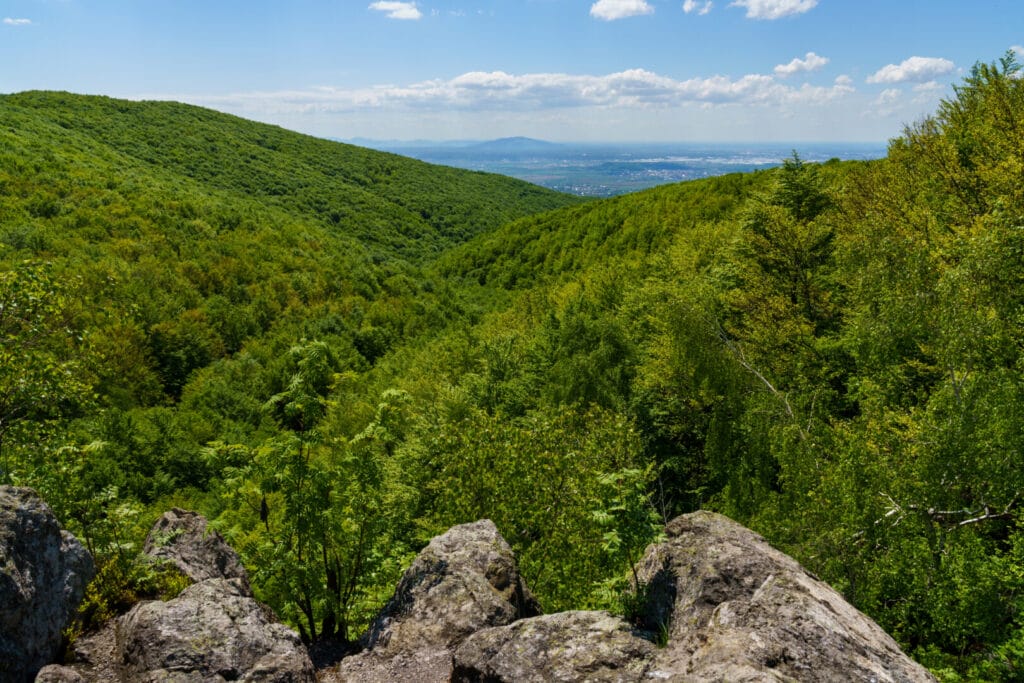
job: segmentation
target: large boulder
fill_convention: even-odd
[[[642,680],[656,648],[651,642],[638,636],[625,621],[605,612],[571,611],[521,620],[507,626],[485,629],[467,638],[455,652],[452,680],[462,683],[497,682],[547,683],[554,681],[582,681],[623,683]]]
[[[86,679],[79,673],[75,669],[60,665],[52,664],[44,667],[39,671],[35,679],[35,683],[86,683]]]
[[[647,674],[652,679],[688,681],[871,681],[879,683],[895,681],[933,681],[931,674],[904,654],[893,639],[875,623],[844,600],[837,592],[805,571],[796,561],[771,547],[761,536],[720,515],[700,511],[674,519],[666,528],[667,541],[650,547],[639,565],[638,575],[648,599],[645,617],[648,628],[664,630],[669,645],[659,650]]]
[[[482,629],[512,623],[518,619],[539,613],[538,605],[522,581],[512,550],[489,519],[454,527],[444,534],[433,539],[404,574],[392,598],[374,621],[362,641],[365,652],[346,658],[325,680],[372,682],[393,680],[448,681],[452,672],[451,653],[465,638]]]
[[[207,527],[207,521],[197,513],[174,509],[161,517],[151,530],[145,545],[145,556],[170,562],[195,582],[172,600],[139,602],[126,614],[109,622],[100,631],[76,639],[66,667],[50,667],[41,673],[40,681],[101,681],[189,683],[240,681],[252,683],[314,683],[314,667],[306,649],[295,632],[279,623],[271,611],[253,599],[246,573],[233,549],[217,534]]]
[[[666,528],[667,541],[650,546],[638,566],[639,590],[634,601],[640,611],[628,621],[604,612],[568,612],[537,617],[508,547],[489,521],[455,528],[431,542],[403,578],[393,598],[365,638],[366,652],[344,659],[338,669],[322,674],[321,681],[445,681],[503,683],[539,681],[670,681],[693,683],[708,681],[834,681],[913,682],[934,680],[925,669],[909,659],[882,629],[787,556],[769,546],[759,535],[720,515],[702,512],[676,518]]]
[[[161,516],[150,530],[144,545],[144,553],[151,557],[171,562],[183,573],[195,582],[218,578],[237,580],[245,591],[249,592],[249,579],[238,555],[215,530],[208,529],[207,519],[195,512],[174,508]]]
[[[206,579],[189,587],[176,598],[167,602],[149,601],[138,604],[117,622],[117,655],[121,670],[121,679],[126,681],[197,682],[239,681],[269,683],[312,683],[315,679],[312,662],[295,632],[274,621],[268,611],[256,602],[236,580]]]
[[[86,549],[69,533],[62,530],[50,509],[32,489],[0,486],[0,681],[31,680],[42,667],[54,661],[62,646],[62,631],[68,626],[84,595],[85,587],[95,574],[93,559]]]

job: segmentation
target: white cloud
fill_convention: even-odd
[[[892,84],[910,82],[922,82],[931,80],[938,76],[944,75],[952,72],[955,66],[953,62],[947,59],[914,56],[904,60],[900,65],[890,64],[883,67],[867,79],[867,83],[881,83]]]
[[[929,108],[933,108],[946,89],[946,86],[936,81],[930,81],[913,86],[913,91],[916,95],[913,100],[914,103]]]
[[[873,101],[869,102],[862,112],[861,116],[865,118],[874,119],[888,119],[896,117],[901,110],[901,106],[905,104],[902,90],[895,88],[888,88],[881,92]]]
[[[819,0],[736,0],[730,5],[747,8],[746,18],[756,19],[773,20],[790,15],[804,13],[814,8]]]
[[[850,87],[852,92],[853,79],[847,75],[841,75],[835,78],[835,84],[838,86],[845,86]]]
[[[701,16],[707,15],[711,10],[713,6],[712,0],[707,0],[703,3],[696,0],[685,0],[683,7],[684,12],[688,14],[695,12]]]
[[[599,0],[592,5],[590,12],[591,16],[607,21],[611,21],[634,16],[650,14],[654,12],[654,8],[645,0]]]
[[[194,103],[251,115],[331,114],[376,111],[416,113],[487,112],[501,113],[554,111],[587,108],[608,112],[616,110],[650,111],[692,106],[712,107],[738,105],[785,107],[792,105],[822,105],[844,97],[855,91],[849,83],[838,79],[832,87],[816,87],[805,84],[799,88],[788,86],[765,74],[750,74],[737,78],[717,76],[676,80],[640,68],[604,75],[578,75],[555,73],[511,74],[504,72],[469,72],[448,80],[433,80],[405,86],[381,86],[361,89],[319,88],[291,91],[246,93],[216,97],[176,97]]]
[[[775,75],[781,78],[785,78],[801,72],[808,72],[817,70],[828,64],[829,59],[818,55],[813,52],[807,52],[804,59],[795,58],[788,63],[777,65],[774,69]]]
[[[902,95],[902,91],[897,88],[889,88],[880,93],[874,102],[878,105],[889,105],[899,100]]]
[[[7,17],[3,19],[3,24],[11,26],[24,26],[32,24],[32,20],[25,18],[13,18]]]
[[[1018,45],[1013,45],[1010,49],[1014,52],[1020,57],[1024,57],[1024,46]]]
[[[384,12],[386,13],[388,18],[402,20],[418,20],[423,17],[415,2],[410,2],[383,0],[370,3],[369,9]]]

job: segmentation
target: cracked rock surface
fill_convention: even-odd
[[[63,630],[68,626],[84,595],[86,586],[95,574],[94,562],[90,554],[74,536],[62,530],[52,511],[32,489],[0,485],[0,681],[28,681],[44,666],[54,661],[61,648]]]
[[[643,617],[649,628],[667,628],[668,645],[656,655],[647,675],[655,679],[686,681],[870,681],[875,683],[935,680],[924,668],[909,658],[878,625],[847,602],[839,593],[804,570],[798,562],[770,546],[761,536],[720,514],[697,512],[676,518],[666,526],[667,541],[649,547],[637,570],[641,583],[647,586],[648,601]]]
[[[452,652],[465,638],[482,629],[507,624],[538,613],[538,606],[522,580],[512,550],[489,519],[460,525],[431,540],[403,575],[393,596],[372,624],[362,641],[366,651],[343,660],[338,668],[328,673],[324,680],[369,682],[398,680],[449,681],[452,670]]]

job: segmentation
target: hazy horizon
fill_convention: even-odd
[[[727,143],[684,142],[668,143],[564,143],[515,136],[486,141],[379,141],[360,139],[353,142],[362,146],[412,157],[422,161],[473,170],[498,173],[534,183],[554,190],[585,196],[607,197],[661,185],[740,171],[756,171],[778,166],[795,152],[805,161],[822,162],[830,159],[865,160],[885,156],[888,143],[834,142],[798,142],[776,143],[765,142]]]
[[[870,146],[877,145],[887,145],[890,139],[866,140],[827,139],[813,140],[789,140],[767,141],[754,139],[744,140],[697,140],[677,139],[632,141],[626,140],[585,140],[540,138],[514,134],[488,138],[439,138],[435,139],[423,138],[376,138],[360,136],[347,138],[334,136],[325,136],[330,140],[348,143],[361,140],[382,143],[411,144],[474,144],[521,139],[557,145],[574,146],[600,146],[604,145],[623,146],[705,145],[710,146],[752,145],[765,145],[776,146],[789,144],[804,145],[829,145],[833,144]]]

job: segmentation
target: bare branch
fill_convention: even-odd
[[[752,374],[764,384],[771,394],[772,394],[780,400],[787,414],[791,419],[795,419],[794,413],[785,395],[774,387],[770,381],[748,362],[740,346],[731,339],[719,323],[716,322],[717,334],[720,339],[734,355],[743,368]]]
[[[915,504],[900,505],[889,494],[883,492],[879,494],[889,502],[889,508],[883,516],[874,522],[876,526],[891,517],[898,515],[897,519],[889,526],[896,526],[905,517],[907,512],[916,512],[936,523],[951,528],[959,528],[988,521],[1009,519],[1021,498],[1021,493],[1017,493],[1002,509],[993,510],[990,505],[982,501],[979,507],[973,509],[967,508],[956,510],[939,510],[932,506],[926,506]]]

